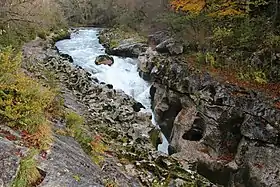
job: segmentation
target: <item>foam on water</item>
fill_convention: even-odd
[[[122,58],[113,56],[114,60],[114,64],[112,66],[102,65],[96,65],[94,62],[97,56],[106,54],[104,47],[100,44],[97,36],[100,29],[80,29],[76,32],[71,34],[71,39],[59,41],[55,44],[61,53],[69,54],[73,58],[74,64],[78,65],[82,67],[93,74],[93,77],[96,77],[99,81],[104,82],[108,84],[112,84],[115,89],[119,89],[123,90],[126,94],[131,96],[137,101],[141,103],[145,106],[147,112],[151,112],[151,103],[149,91],[150,87],[150,83],[143,80],[139,75],[137,69],[137,59],[127,58]],[[168,143],[166,139],[162,134],[163,144],[159,145],[158,150],[167,153]],[[152,120],[154,125],[156,123]]]

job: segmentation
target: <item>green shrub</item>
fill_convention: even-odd
[[[74,112],[70,112],[65,116],[66,122],[67,132],[65,133],[75,138],[79,143],[85,152],[91,157],[93,162],[96,164],[98,164],[104,160],[104,156],[103,155],[106,150],[107,150],[107,146],[104,143],[99,135],[94,135],[94,136],[89,133],[83,125],[84,123],[84,118],[78,114]]]
[[[199,64],[205,64],[206,62],[206,55],[201,52],[197,52],[199,53],[196,53],[196,59]]]
[[[39,170],[37,168],[37,163],[34,157],[38,154],[38,151],[34,149],[30,150],[32,151],[29,151],[27,156],[23,158],[22,159],[20,162],[20,167],[16,177],[11,186],[14,187],[29,187],[35,185],[36,183],[41,177]]]
[[[74,130],[76,132],[80,132],[80,128],[81,130],[83,123],[84,125],[84,118],[82,117],[78,114],[74,112],[70,112],[66,115],[65,120],[66,118],[66,127],[68,127],[70,129]]]
[[[67,130],[66,134],[71,136],[75,138],[80,144],[85,151],[86,153],[90,154],[91,149],[90,144],[91,140],[92,142],[92,137],[86,131],[84,126],[83,126],[85,122],[84,118],[78,114],[72,111],[71,111],[67,113],[65,117],[66,123],[66,128],[67,126],[66,132]]]
[[[3,122],[7,124],[12,127],[16,127],[22,130],[26,130],[31,134],[30,139],[31,140],[30,144],[37,147],[42,149],[46,149],[51,141],[51,127],[46,117],[47,110],[53,101],[55,97],[55,93],[53,91],[46,87],[41,86],[38,82],[29,77],[22,72],[20,68],[21,60],[21,55],[14,52],[13,48],[4,48],[0,53],[0,78],[1,82],[0,87],[0,116]]]
[[[267,83],[268,81],[266,74],[262,71],[258,70],[260,71],[251,71],[253,70],[242,73],[239,73],[238,76],[239,79],[247,81],[253,81],[258,83],[261,84]]]
[[[52,36],[53,43],[57,42],[57,41],[66,39],[70,39],[70,32],[68,30],[64,29],[59,29],[61,30],[58,30],[55,32],[53,38]]]
[[[2,32],[0,35],[0,48],[3,47],[13,46],[14,48],[19,49],[24,42],[34,39],[36,36],[36,30],[33,26],[26,24],[19,24],[17,25],[11,24],[10,27],[9,27],[2,29],[6,32]],[[1,28],[1,24],[0,26]]]
[[[232,28],[220,27],[216,27],[218,28],[214,28],[213,35],[213,40],[212,40],[216,46],[230,45],[232,41],[231,41],[233,38],[233,33],[234,35]]]
[[[264,41],[265,46],[266,46],[271,50],[275,50],[273,51],[277,50],[275,51],[280,52],[280,35],[277,35],[273,33],[268,33]]]
[[[37,34],[38,38],[39,36],[40,38],[45,40],[46,39],[48,34],[47,35],[46,31],[42,30],[44,31],[39,31]]]
[[[215,54],[208,52],[206,54],[206,63],[210,64],[211,67],[217,68],[218,66],[217,60],[215,58]]]

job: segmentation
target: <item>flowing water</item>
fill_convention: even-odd
[[[59,50],[62,53],[70,55],[74,59],[74,64],[78,65],[82,67],[86,70],[92,73],[92,76],[97,78],[100,82],[104,82],[108,84],[112,84],[115,89],[119,89],[124,91],[128,95],[132,96],[135,100],[141,103],[145,106],[146,110],[141,111],[144,112],[151,112],[151,102],[149,92],[150,87],[150,83],[143,80],[139,75],[137,69],[137,59],[128,58],[124,58],[113,56],[114,60],[114,64],[112,66],[102,65],[95,65],[95,59],[97,56],[106,54],[104,47],[100,44],[97,36],[100,29],[88,29],[80,29],[75,32],[71,34],[71,39],[65,40],[60,41],[56,43],[56,46]],[[158,150],[162,152],[167,153],[168,143],[166,139],[162,134],[163,143],[158,146]],[[154,119],[152,121],[156,126]]]

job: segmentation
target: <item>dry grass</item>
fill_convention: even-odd
[[[41,150],[47,150],[49,149],[53,139],[52,133],[52,129],[50,124],[49,123],[45,123],[40,125],[39,125],[37,130],[33,133],[25,137],[25,143],[26,143],[31,147],[35,147]]]
[[[210,66],[212,65],[203,64],[203,66],[198,65],[199,63],[196,58],[195,56],[186,56],[188,57],[184,57],[186,62],[192,67],[197,69],[197,68],[202,72],[208,72],[217,80],[221,82],[227,83],[239,86],[245,88],[261,92],[268,96],[269,97],[275,98],[279,98],[280,96],[280,83],[260,83],[256,81],[252,80],[243,80],[238,77],[239,72],[234,70],[234,69],[221,68],[217,68]],[[276,104],[275,102],[275,106],[278,106],[277,102]]]

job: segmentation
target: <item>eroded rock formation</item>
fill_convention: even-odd
[[[212,182],[226,186],[244,186],[249,187],[254,186],[277,187],[280,183],[280,177],[279,173],[280,169],[278,153],[279,151],[280,110],[274,105],[276,101],[265,97],[260,93],[233,85],[217,81],[207,73],[203,73],[199,72],[191,66],[183,58],[170,56],[163,53],[156,52],[151,46],[147,51],[139,56],[139,70],[153,81],[153,85],[151,89],[152,106],[155,113],[156,119],[165,135],[170,143],[169,151],[174,157],[184,159],[195,164],[198,172],[212,181]],[[157,35],[155,35],[153,40],[156,41]]]

